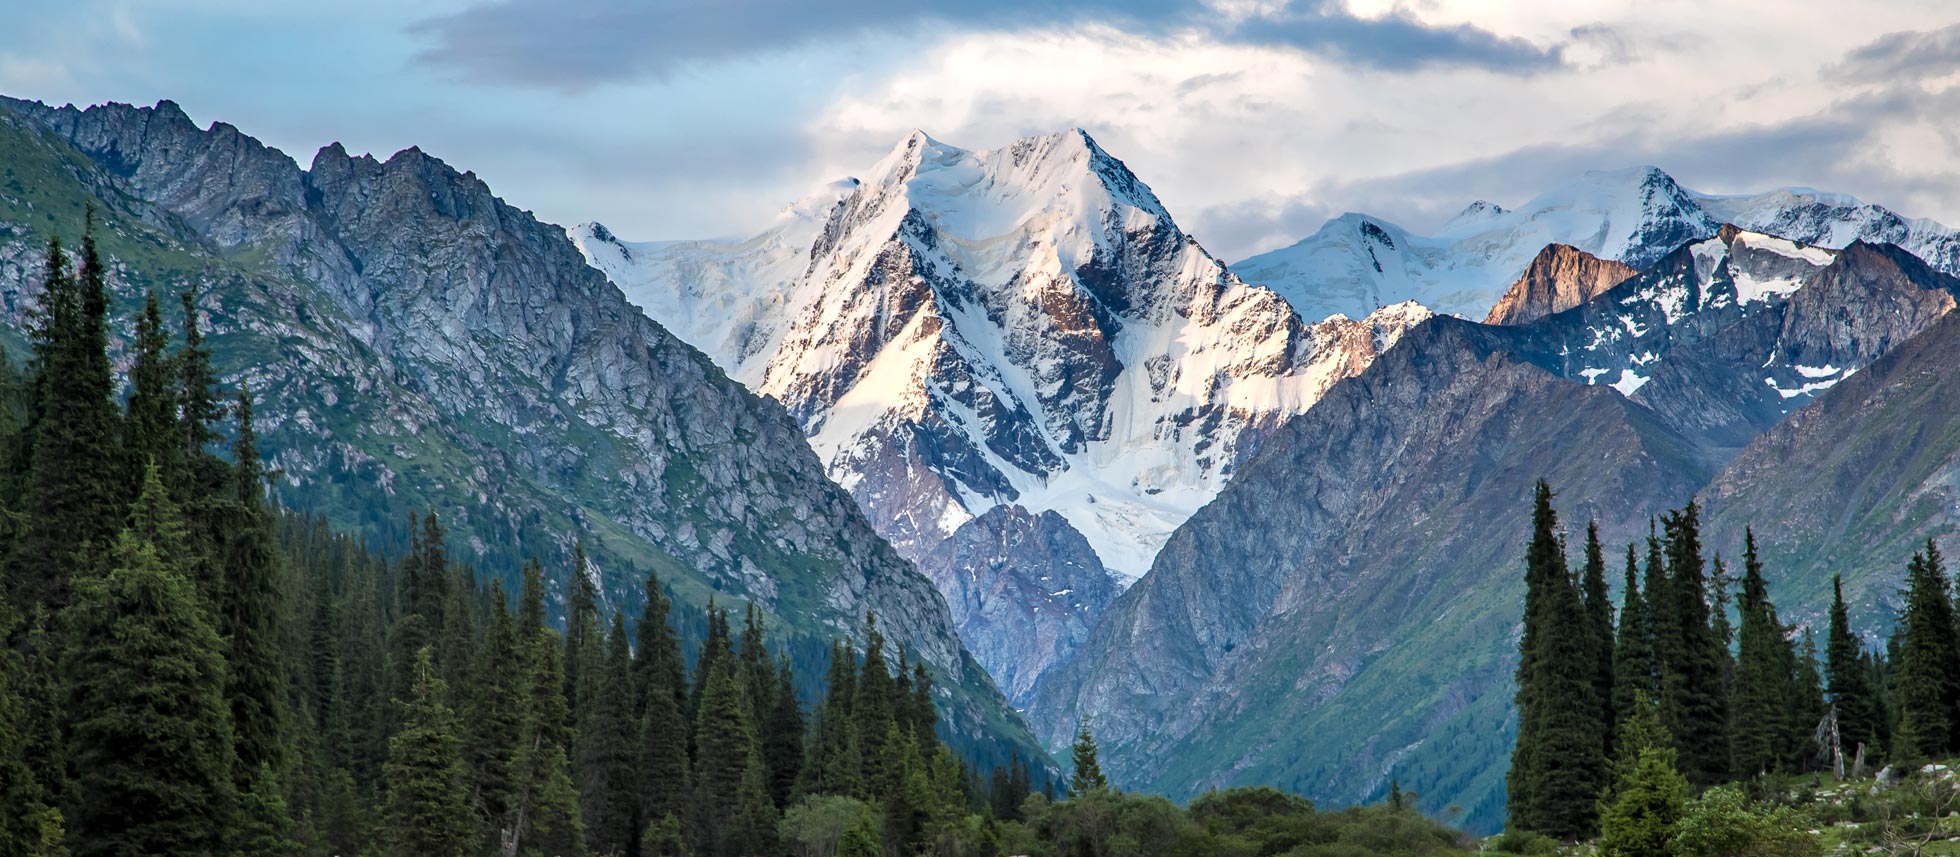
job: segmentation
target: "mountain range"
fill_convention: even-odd
[[[1392,779],[1479,831],[1501,823],[1529,487],[1548,478],[1569,526],[1591,518],[1611,545],[1644,539],[1654,513],[1702,498],[1709,546],[1733,554],[1753,526],[1784,618],[1814,623],[1839,572],[1862,628],[1890,619],[1905,553],[1929,536],[1953,545],[1960,508],[1960,429],[1955,428],[1960,240],[1952,229],[1807,188],[1728,197],[1693,192],[1655,168],[1589,174],[1511,209],[1480,201],[1428,237],[1365,214],[1344,214],[1294,246],[1228,265],[1181,229],[1143,180],[1079,129],[967,150],[912,132],[860,176],[820,186],[745,239],[633,242],[594,222],[563,231],[501,201],[476,177],[413,148],[382,161],[329,145],[305,167],[224,123],[198,128],[176,105],[64,108],[0,100],[0,341],[17,356],[46,238],[75,235],[92,205],[124,318],[145,290],[191,290],[229,379],[253,389],[281,501],[389,545],[412,509],[441,509],[452,536],[485,571],[508,575],[535,553],[562,583],[574,544],[583,541],[608,604],[634,615],[643,572],[656,570],[685,605],[753,599],[796,646],[854,633],[865,611],[935,670],[956,743],[979,758],[1060,748],[1089,717],[1116,783],[1186,798],[1218,785],[1270,782],[1336,805],[1380,797]]]
[[[717,242],[627,242],[597,223],[572,230],[584,253],[651,314],[693,334],[718,365],[791,407],[826,464],[886,535],[947,593],[964,637],[1053,748],[1090,716],[1120,782],[1182,796],[1229,783],[1269,782],[1342,803],[1378,797],[1392,776],[1481,828],[1499,821],[1526,489],[1542,475],[1562,488],[1561,502],[1622,543],[1642,536],[1649,516],[1699,493],[1727,495],[1738,467],[1840,385],[1936,329],[1953,306],[1954,232],[1839,195],[1795,188],[1739,197],[1694,193],[1655,168],[1593,173],[1512,209],[1479,201],[1432,237],[1362,214],[1343,215],[1297,245],[1225,267],[1180,230],[1140,180],[1078,130],[970,152],[913,133],[867,174],[820,187],[751,238]],[[1871,560],[1850,581],[1864,616],[1884,616],[1892,564]],[[1779,583],[1793,616],[1816,612],[1820,565],[1810,562]],[[1758,528],[1786,563],[1809,545],[1764,518]],[[1886,538],[1943,534],[1951,506]],[[1735,513],[1711,499],[1714,531],[1739,542]],[[1223,327],[1207,306],[1231,306],[1241,320]],[[1215,392],[1180,399],[1202,376]],[[1953,471],[1919,462],[1918,479]]]
[[[782,642],[820,658],[831,638],[855,635],[869,609],[893,640],[934,666],[956,741],[980,758],[1045,758],[985,672],[962,647],[944,597],[874,532],[851,498],[831,482],[783,407],[740,386],[692,348],[640,313],[582,257],[563,231],[497,199],[481,179],[412,148],[382,161],[328,145],[305,167],[225,123],[198,128],[177,105],[64,107],[0,99],[0,287],[8,349],[19,356],[47,240],[57,233],[73,242],[92,207],[120,309],[113,353],[127,356],[128,323],[144,292],[195,292],[195,305],[227,381],[254,391],[265,458],[280,473],[279,500],[384,545],[400,543],[410,511],[438,511],[461,555],[511,584],[526,557],[543,558],[560,608],[574,544],[582,543],[607,607],[637,617],[645,573],[656,571],[684,606],[754,601]]]
[[[689,336],[730,374],[782,403],[799,421],[832,477],[852,493],[880,533],[941,586],[977,655],[1016,702],[1024,701],[1043,671],[1068,656],[1122,585],[1142,574],[1166,536],[1219,491],[1258,434],[1312,405],[1333,382],[1353,374],[1429,313],[1414,305],[1391,306],[1363,318],[1306,322],[1274,292],[1242,282],[1175,224],[1158,199],[1130,170],[1079,130],[1019,140],[996,150],[964,151],[914,131],[861,178],[835,182],[788,207],[771,227],[742,242],[627,243],[597,223],[572,230],[587,256],[656,319]]]

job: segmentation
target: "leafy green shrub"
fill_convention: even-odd
[[[1700,797],[1687,803],[1672,840],[1674,853],[1680,857],[1814,857],[1821,853],[1821,843],[1809,831],[1815,821],[1805,812],[1790,806],[1749,801],[1741,786],[1726,785],[1713,788]]]
[[[1540,834],[1528,831],[1513,830],[1505,832],[1489,841],[1486,851],[1529,857],[1556,854],[1558,846],[1556,841]]]

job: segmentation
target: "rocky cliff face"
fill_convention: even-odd
[[[1616,261],[1599,258],[1569,245],[1553,244],[1545,247],[1504,295],[1484,320],[1484,324],[1501,325],[1522,324],[1580,305],[1637,273],[1631,266]]]
[[[1551,480],[1571,531],[1596,517],[1610,545],[1645,536],[1647,515],[1678,505],[1734,462],[1757,461],[1753,440],[1772,425],[1802,425],[1805,404],[1832,391],[1905,343],[1947,325],[1960,284],[1895,247],[1858,244],[1834,252],[1731,227],[1677,250],[1586,303],[1523,325],[1497,327],[1438,317],[1403,336],[1402,343],[1268,438],[1220,495],[1174,534],[1150,572],[1118,600],[1073,659],[1038,686],[1030,712],[1053,746],[1078,715],[1095,717],[1107,764],[1123,782],[1184,795],[1232,783],[1275,782],[1341,803],[1376,798],[1392,773],[1439,808],[1458,803],[1479,829],[1500,820],[1528,488],[1539,476]],[[1943,441],[1908,486],[1946,478]],[[1712,550],[1737,551],[1739,524],[1707,542]],[[1859,507],[1817,495],[1807,492],[1816,514]],[[1791,600],[1792,616],[1816,604]],[[1801,527],[1805,547],[1823,548]],[[1848,461],[1838,479],[1857,479]]]
[[[1094,621],[1115,586],[1050,586],[1047,581],[1080,578],[1085,564],[1072,545],[1085,540],[1099,565],[1127,581],[1143,571],[1167,534],[1216,492],[1264,431],[1311,405],[1332,383],[1363,368],[1428,311],[1404,304],[1358,319],[1306,324],[1277,294],[1239,282],[1176,225],[1147,186],[1079,130],[975,152],[911,134],[859,180],[837,183],[792,206],[768,230],[741,242],[630,244],[593,225],[577,231],[586,255],[654,314],[671,313],[729,371],[783,404],[800,420],[819,456],[902,554],[921,563],[954,603],[980,596],[962,629],[987,668],[1023,689]],[[976,566],[1019,578],[1010,585],[971,588],[962,583]],[[1032,634],[999,634],[992,625],[1011,615],[1031,624]],[[1047,512],[1076,535],[1056,542],[1048,534]],[[1048,592],[1073,588],[1071,608],[1053,610]],[[725,325],[702,324],[699,306],[714,307]],[[791,276],[797,247],[805,268]],[[1001,525],[1022,533],[1003,539]]]
[[[1107,766],[1123,784],[1190,796],[1216,784],[1274,782],[1338,804],[1375,798],[1393,775],[1427,783],[1426,800],[1464,805],[1477,826],[1501,817],[1503,700],[1520,587],[1513,571],[1531,482],[1543,475],[1563,487],[1562,507],[1601,518],[1614,538],[1644,527],[1645,510],[1690,490],[1703,476],[1673,451],[1683,442],[1638,406],[1607,387],[1578,385],[1523,357],[1502,330],[1439,317],[1409,333],[1397,348],[1274,435],[1221,494],[1175,534],[1148,575],[1120,597],[1073,661],[1043,680],[1031,710],[1049,742],[1064,741],[1062,722],[1078,713],[1095,719]],[[1481,717],[1486,729],[1450,730]]]
[[[1051,510],[1035,514],[1021,507],[1002,505],[986,511],[940,542],[921,563],[945,594],[963,638],[976,651],[1020,653],[995,665],[994,678],[1013,704],[1025,705],[1042,674],[1074,653],[1119,589],[1086,540],[1061,516]]]
[[[482,555],[485,569],[510,576],[526,553],[562,560],[574,536],[586,540],[610,603],[637,615],[637,590],[648,566],[661,571],[685,600],[754,599],[791,635],[849,634],[867,608],[945,676],[957,726],[973,741],[1012,740],[1016,722],[959,642],[943,597],[874,532],[850,497],[827,479],[796,424],[775,404],[730,381],[709,360],[639,313],[585,261],[563,232],[499,201],[481,181],[413,148],[382,161],[329,146],[306,169],[224,124],[200,130],[173,104],[56,109],[10,100],[0,106],[10,164],[42,159],[95,181],[70,190],[69,207],[110,187],[122,201],[105,220],[106,243],[125,275],[115,282],[127,302],[143,288],[197,284],[227,373],[260,393],[264,448],[288,481],[280,490],[289,503],[327,513],[345,526],[373,525],[417,507],[440,511],[455,538]],[[69,222],[40,222],[23,201],[0,213],[13,224],[7,242],[30,248]],[[15,268],[7,285],[14,293],[31,287]],[[43,187],[63,186],[63,170],[49,169]]]
[[[1784,616],[1821,628],[1831,597],[1831,575],[1843,575],[1846,599],[1860,628],[1879,628],[1901,610],[1905,559],[1932,537],[1949,558],[1960,551],[1960,431],[1953,418],[1960,406],[1960,315],[1949,311],[1924,330],[1769,430],[1728,463],[1702,492],[1711,509],[1705,532],[1720,543],[1735,544],[1752,525]]]

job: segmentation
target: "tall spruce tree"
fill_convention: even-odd
[[[256,445],[250,397],[241,390],[236,407],[238,426],[233,445],[233,486],[223,544],[221,597],[218,603],[219,631],[227,642],[227,696],[230,703],[242,787],[264,766],[279,774],[286,770],[290,718],[287,706],[288,666],[281,624],[285,616],[284,589],[278,554],[273,544],[272,522],[264,501],[265,486],[264,471]]]
[[[805,761],[797,790],[802,795],[857,796],[865,791],[861,780],[863,767],[856,735],[856,721],[852,709],[855,693],[856,654],[843,641],[833,640],[825,685],[825,697],[813,714]]]
[[[402,728],[391,739],[386,771],[388,802],[387,835],[388,853],[397,857],[468,857],[478,851],[479,841],[473,825],[461,748],[460,730],[451,709],[443,702],[449,692],[437,674],[430,647],[419,651],[414,665],[410,698],[396,701],[403,707]]]
[[[1089,719],[1085,716],[1079,720],[1078,729],[1071,750],[1072,770],[1069,792],[1074,795],[1084,795],[1108,790],[1109,784],[1100,766],[1098,747],[1091,730]]]
[[[166,486],[176,484],[179,476],[179,446],[176,429],[178,397],[168,342],[156,293],[152,291],[147,294],[144,309],[138,320],[134,345],[135,354],[130,374],[130,391],[124,428],[124,445],[132,484],[140,485],[143,469],[154,463],[163,474]]]
[[[1915,552],[1909,565],[1907,601],[1900,629],[1900,652],[1893,665],[1897,672],[1898,724],[1895,739],[1898,756],[1910,760],[1939,757],[1954,749],[1955,707],[1960,701],[1960,637],[1956,633],[1950,588],[1931,541],[1926,552]]]
[[[1686,506],[1667,515],[1664,521],[1667,573],[1665,621],[1656,622],[1662,720],[1675,739],[1681,772],[1695,785],[1706,786],[1726,781],[1730,768],[1729,718],[1724,676],[1728,668],[1728,653],[1710,619],[1709,598],[1699,531],[1699,505],[1691,500]]]
[[[525,568],[518,624],[523,657],[520,687],[524,701],[521,735],[513,761],[513,785],[507,812],[499,831],[502,855],[511,857],[529,849],[547,854],[585,854],[584,829],[578,805],[578,790],[571,776],[567,747],[569,739],[567,702],[564,691],[563,651],[559,635],[543,626],[543,585],[541,568],[534,559]]]
[[[490,620],[482,647],[478,649],[465,694],[466,729],[465,760],[473,805],[485,831],[495,831],[509,811],[515,772],[513,768],[524,726],[520,677],[522,662],[516,628],[499,581],[491,581]]]
[[[1816,754],[1813,738],[1817,727],[1829,710],[1825,699],[1817,647],[1813,632],[1805,626],[1800,642],[1795,648],[1795,662],[1792,669],[1791,700],[1785,721],[1784,763],[1787,770],[1814,769]]]
[[[16,540],[8,566],[13,604],[42,607],[56,615],[69,603],[74,575],[96,561],[81,556],[87,548],[99,555],[110,547],[121,527],[127,474],[118,472],[120,419],[112,399],[113,383],[107,351],[107,311],[106,274],[94,245],[91,213],[90,230],[84,234],[80,276],[71,277],[59,240],[51,240],[45,265],[45,286],[32,334],[36,404],[29,431],[32,439],[22,498],[23,531]]]
[[[1855,758],[1860,744],[1865,745],[1873,756],[1877,756],[1877,724],[1880,719],[1876,710],[1876,695],[1862,642],[1851,631],[1840,576],[1833,575],[1833,602],[1830,609],[1826,645],[1825,672],[1829,703],[1835,711],[1840,744],[1847,759]]]
[[[802,770],[806,726],[801,705],[796,692],[790,658],[785,654],[779,661],[776,684],[770,691],[774,698],[762,737],[762,747],[764,762],[769,775],[769,791],[772,802],[779,808],[787,807]]]
[[[159,542],[177,538],[182,529],[153,466],[136,501],[137,522],[118,537],[107,572],[82,578],[75,607],[67,614],[69,646],[61,668],[67,679],[68,759],[76,775],[68,800],[71,849],[77,857],[137,854],[218,855],[228,853],[237,823],[232,736],[224,692],[223,644],[187,578],[160,558]]]
[[[695,728],[695,749],[687,831],[691,849],[702,857],[737,857],[739,844],[732,839],[734,811],[741,801],[744,779],[751,762],[757,755],[754,734],[742,688],[734,673],[733,664],[725,660],[716,660],[702,695]]]
[[[1654,644],[1647,601],[1637,584],[1636,551],[1630,544],[1627,548],[1623,599],[1613,656],[1615,674],[1613,687],[1614,699],[1612,708],[1615,713],[1613,754],[1616,758],[1620,752],[1620,733],[1627,718],[1640,698],[1652,700],[1657,692],[1655,681]]]
[[[1517,682],[1518,737],[1507,782],[1510,818],[1516,827],[1571,840],[1591,834],[1597,822],[1596,798],[1605,784],[1605,706],[1598,694],[1598,663],[1595,630],[1566,565],[1548,484],[1541,480],[1534,489],[1532,534],[1526,556],[1527,589]]]
[[[52,805],[49,795],[29,763],[26,706],[22,691],[26,684],[20,655],[11,648],[0,646],[0,853],[22,855],[26,857],[56,857],[64,834],[61,814]],[[0,640],[10,636],[15,617],[4,597],[0,595]]]
[[[1585,560],[1581,578],[1581,589],[1587,622],[1591,632],[1591,644],[1597,667],[1594,680],[1597,698],[1602,705],[1601,722],[1602,753],[1610,753],[1612,728],[1617,719],[1614,707],[1615,665],[1614,661],[1615,639],[1614,611],[1605,577],[1605,562],[1596,521],[1588,521],[1584,552]]]
[[[615,611],[605,643],[605,657],[591,681],[595,684],[580,726],[578,766],[581,804],[589,845],[601,853],[623,854],[636,846],[640,833],[640,793],[635,771],[638,724],[633,716],[629,645],[622,616]]]
[[[598,613],[596,588],[591,579],[582,540],[574,543],[573,567],[565,582],[566,621],[564,641],[565,691],[570,707],[571,723],[577,724],[598,688],[598,672],[603,669],[605,646],[605,633]]]
[[[689,726],[682,715],[687,686],[678,638],[669,622],[670,605],[655,575],[649,574],[646,584],[646,606],[636,631],[638,643],[632,666],[639,706],[639,755],[640,815],[650,830],[672,819],[678,834],[678,820],[687,814]]]
[[[1794,703],[1795,657],[1770,598],[1751,530],[1745,530],[1745,568],[1740,596],[1737,602],[1739,616],[1738,647],[1731,710],[1734,720],[1732,739],[1733,771],[1751,777],[1777,770],[1788,756],[1790,712]]]
[[[656,688],[663,689],[672,696],[677,708],[685,705],[687,688],[684,663],[679,640],[670,622],[671,602],[667,597],[656,573],[649,572],[645,585],[645,604],[636,631],[635,657],[633,663],[636,714],[643,716],[647,714],[650,695]]]
[[[867,798],[882,798],[882,789],[887,780],[884,768],[884,741],[895,721],[894,699],[896,690],[884,653],[884,637],[877,627],[875,614],[867,612],[865,626],[866,646],[851,708],[856,733],[857,751],[863,765],[860,785]]]

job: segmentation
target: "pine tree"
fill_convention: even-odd
[[[387,837],[390,854],[400,857],[467,857],[477,851],[477,840],[472,824],[458,729],[452,712],[443,702],[449,692],[436,673],[431,648],[418,651],[411,686],[411,698],[396,701],[404,708],[401,730],[392,738],[385,776],[388,787]]]
[[[773,804],[780,808],[787,807],[802,770],[806,725],[794,685],[794,677],[789,659],[787,654],[780,659],[775,687],[769,689],[774,699],[762,739],[763,758],[769,775],[769,792]]]
[[[1915,552],[1908,569],[1907,605],[1901,620],[1901,650],[1893,665],[1897,671],[1899,725],[1894,738],[1899,756],[1908,760],[1939,757],[1954,749],[1953,739],[1955,702],[1960,700],[1960,638],[1956,637],[1951,594],[1935,548],[1928,542],[1929,553]]]
[[[436,639],[435,652],[439,675],[448,684],[454,697],[452,706],[461,707],[468,690],[467,686],[478,646],[478,634],[475,615],[480,594],[474,585],[473,572],[465,566],[455,565],[446,575],[449,579],[445,589],[445,604],[442,610],[443,624]]]
[[[1602,753],[1610,752],[1612,745],[1611,732],[1617,718],[1613,704],[1615,672],[1614,654],[1615,644],[1614,612],[1605,578],[1603,548],[1599,539],[1597,521],[1588,521],[1585,550],[1585,563],[1582,574],[1581,592],[1597,667],[1595,677],[1596,697],[1602,705],[1601,718]]]
[[[1613,711],[1616,715],[1613,732],[1615,757],[1620,753],[1619,732],[1640,697],[1652,699],[1657,692],[1655,681],[1654,645],[1646,598],[1637,585],[1635,548],[1630,544],[1627,549],[1623,600],[1613,657],[1615,674]]]
[[[264,506],[264,473],[257,448],[249,395],[241,391],[237,404],[238,431],[233,446],[233,487],[221,565],[223,578],[218,608],[219,631],[227,642],[228,691],[242,787],[264,765],[276,773],[285,771],[289,720],[286,697],[288,683],[287,656],[280,626],[285,611],[279,559],[272,543],[271,520]]]
[[[1805,627],[1800,645],[1795,650],[1795,663],[1792,670],[1791,695],[1784,739],[1784,764],[1787,770],[1813,769],[1815,750],[1812,739],[1817,726],[1829,710],[1825,700],[1818,654],[1814,636],[1809,628]]]
[[[932,753],[939,744],[936,728],[938,716],[932,697],[933,682],[924,662],[922,658],[913,664],[911,687],[912,695],[908,705],[909,719],[914,729],[923,752]]]
[[[780,817],[768,794],[767,773],[761,756],[752,745],[743,766],[735,803],[723,841],[724,853],[736,857],[763,857],[777,852],[777,833]]]
[[[744,696],[750,705],[750,720],[759,730],[769,721],[771,714],[770,707],[776,698],[775,688],[776,680],[774,665],[766,649],[766,640],[762,620],[755,604],[751,601],[745,606],[744,627],[736,654],[738,679],[743,684]]]
[[[635,741],[638,725],[633,717],[629,646],[622,616],[615,611],[598,675],[589,678],[595,684],[580,726],[578,765],[581,807],[584,813],[588,844],[602,853],[624,853],[634,845],[641,831],[639,820],[640,791],[635,775]]]
[[[645,585],[645,606],[636,630],[636,656],[633,662],[636,714],[643,716],[648,712],[649,696],[656,688],[664,688],[672,697],[678,708],[685,705],[687,684],[679,640],[670,624],[671,603],[663,590],[656,573],[650,572]]]
[[[636,656],[632,664],[639,720],[639,752],[640,818],[647,822],[649,830],[672,821],[678,838],[678,819],[686,815],[689,768],[688,754],[690,729],[682,714],[687,685],[678,638],[669,622],[670,605],[655,575],[649,574],[646,584],[646,605],[637,630]]]
[[[581,854],[585,852],[583,823],[578,805],[578,790],[572,779],[566,747],[569,741],[561,643],[556,633],[543,627],[543,588],[541,570],[535,560],[526,566],[519,617],[520,642],[523,657],[520,687],[524,699],[522,729],[513,762],[513,789],[500,832],[503,855],[513,857],[523,848],[549,854]]]
[[[25,684],[20,655],[10,648],[0,645],[0,853],[21,855],[25,857],[55,857],[54,848],[64,836],[61,815],[50,803],[50,796],[29,764],[26,707],[21,691]],[[10,636],[15,618],[4,598],[0,596],[0,640]]]
[[[641,839],[641,857],[690,857],[691,853],[688,849],[682,826],[675,815],[669,813],[659,821],[648,825]]]
[[[708,629],[697,655],[694,666],[693,684],[683,714],[692,723],[699,721],[697,717],[707,684],[717,665],[728,664],[733,669],[734,651],[730,637],[727,611],[716,607],[715,599],[711,595],[707,608]]]
[[[160,560],[154,534],[129,529],[118,537],[108,572],[81,580],[77,601],[69,616],[69,648],[61,672],[68,677],[65,710],[71,713],[68,756],[76,775],[69,801],[70,844],[76,857],[134,854],[216,855],[226,853],[236,824],[232,737],[224,694],[223,645],[186,577]],[[157,506],[156,518],[169,521],[168,500],[153,468],[148,470],[137,506]]]
[[[565,682],[565,691],[570,707],[570,722],[576,725],[597,689],[597,672],[603,668],[605,645],[605,633],[600,623],[597,606],[597,592],[591,579],[582,541],[575,542],[572,572],[566,580]]]
[[[1081,795],[1108,790],[1109,784],[1100,766],[1098,748],[1090,728],[1089,719],[1085,716],[1079,721],[1077,734],[1071,749],[1073,771],[1070,782],[1071,795]]]
[[[1745,531],[1745,571],[1738,606],[1740,619],[1739,638],[1731,711],[1735,719],[1732,737],[1733,769],[1746,776],[1756,776],[1778,768],[1781,760],[1788,755],[1788,726],[1792,704],[1795,658],[1767,592],[1767,585],[1751,529]]]
[[[1541,480],[1534,490],[1532,535],[1526,555],[1527,593],[1517,681],[1518,737],[1507,782],[1511,822],[1520,828],[1568,839],[1589,835],[1596,822],[1595,798],[1605,784],[1606,706],[1598,695],[1597,631],[1567,568],[1548,485]]]
[[[638,771],[641,788],[641,818],[649,820],[668,818],[678,819],[687,813],[689,788],[688,728],[681,715],[678,703],[664,688],[657,685],[649,695],[648,707],[641,726]]]
[[[1664,747],[1650,747],[1643,750],[1615,786],[1615,799],[1602,809],[1599,852],[1607,857],[1674,857],[1671,842],[1687,801],[1688,784],[1672,763],[1673,749]]]
[[[855,668],[857,655],[844,643],[833,639],[825,685],[825,698],[813,714],[810,739],[806,748],[806,758],[797,790],[799,794],[852,796],[864,794],[865,788],[862,779],[863,764],[856,735],[856,721],[852,709],[856,688]]]
[[[884,653],[884,638],[877,628],[875,614],[867,612],[865,627],[866,646],[861,670],[857,679],[851,709],[856,734],[857,750],[863,765],[860,784],[866,798],[882,798],[881,787],[888,781],[883,768],[885,738],[895,721],[894,700],[896,691]]]
[[[1865,745],[1873,757],[1877,757],[1877,727],[1876,697],[1862,642],[1850,631],[1847,608],[1843,598],[1841,577],[1833,575],[1833,602],[1830,609],[1826,645],[1825,671],[1829,702],[1835,710],[1840,741],[1847,758],[1855,758],[1859,744]]]
[[[1729,656],[1712,624],[1699,535],[1699,506],[1693,501],[1665,518],[1667,575],[1665,620],[1656,623],[1662,721],[1674,736],[1679,754],[1679,768],[1692,784],[1706,786],[1728,779],[1730,753],[1728,709],[1724,681]]]
[[[493,831],[509,812],[515,772],[513,768],[524,725],[518,677],[522,668],[517,632],[499,581],[492,580],[490,621],[483,645],[478,649],[466,693],[467,735],[465,754],[467,776],[477,815]]]
[[[105,274],[90,231],[84,235],[80,277],[71,279],[58,239],[49,243],[45,288],[32,337],[37,402],[31,431],[31,452],[22,495],[23,531],[15,542],[8,569],[12,604],[42,607],[57,615],[69,603],[75,570],[88,568],[95,561],[79,556],[89,547],[98,553],[110,547],[121,527],[126,474],[118,471],[120,419],[111,399],[113,384],[107,352],[107,300]]]
[[[888,853],[915,854],[923,851],[934,806],[934,796],[926,763],[920,753],[916,736],[894,724],[888,731],[887,740],[882,744],[885,757],[881,768],[889,779],[881,790],[884,795],[884,835]]]
[[[131,387],[124,429],[124,447],[129,459],[128,471],[132,484],[140,484],[144,468],[154,463],[164,475],[166,485],[176,483],[180,450],[176,432],[177,391],[157,294],[153,291],[147,294],[144,310],[138,320],[134,345],[135,354],[130,376]]]
[[[687,831],[691,849],[704,857],[736,857],[728,837],[734,812],[739,802],[746,770],[755,751],[755,736],[747,715],[742,688],[733,673],[733,663],[719,659],[710,666],[711,674],[704,688],[695,725],[695,752]]]

